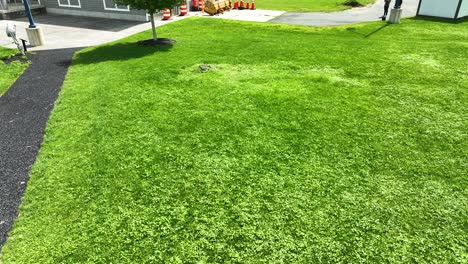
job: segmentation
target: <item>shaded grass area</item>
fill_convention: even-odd
[[[80,51],[76,56],[48,125],[44,145],[33,169],[18,219],[3,250],[2,261],[6,263],[195,263],[353,263],[360,262],[383,263],[437,262],[462,263],[467,260],[467,114],[468,24],[435,23],[419,20],[404,20],[402,24],[383,27],[381,22],[334,28],[318,28],[192,18],[160,27],[159,35],[179,40],[173,47],[142,47],[133,43],[151,36],[147,32],[107,45]],[[211,65],[211,69],[200,71],[201,64]]]
[[[8,89],[14,82],[23,72],[27,68],[28,64],[17,61],[11,62],[13,63],[6,64],[3,60],[13,57],[18,51],[17,50],[1,47],[0,48],[0,96],[8,90]]]
[[[260,9],[275,10],[280,10],[294,12],[312,12],[323,11],[327,12],[336,11],[340,11],[345,10],[357,5],[365,5],[376,2],[373,0],[287,0],[283,1],[279,0],[255,0],[256,7]]]

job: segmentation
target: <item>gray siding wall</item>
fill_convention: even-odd
[[[136,10],[130,9],[130,11],[110,10],[105,10],[103,0],[46,0],[41,0],[41,3],[45,5],[48,13],[52,13],[70,15],[96,17],[118,19],[141,21],[146,21],[146,12],[142,10]],[[78,1],[80,2],[81,7],[75,7],[59,6],[59,1],[63,4],[69,2],[74,5],[78,5]],[[105,0],[106,4],[112,2],[108,0]],[[106,6],[109,8],[114,6]]]

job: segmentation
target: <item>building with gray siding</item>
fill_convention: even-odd
[[[149,21],[148,17],[145,11],[132,9],[127,6],[119,5],[115,4],[114,0],[30,0],[31,7],[33,14],[38,14],[47,13],[67,15],[92,17],[140,21]],[[0,0],[0,19],[12,19],[16,17],[20,17],[25,16],[24,8],[22,0]]]
[[[130,9],[129,7],[115,4],[113,0],[41,0],[45,6],[48,13],[80,16],[95,17],[117,19],[140,21],[147,21],[146,11]]]

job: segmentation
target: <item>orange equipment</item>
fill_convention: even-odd
[[[187,5],[188,4],[184,3],[180,5],[180,16],[184,16],[187,15]]]
[[[230,0],[208,0],[206,3],[204,11],[209,14],[213,16],[214,15],[222,14],[226,11],[232,10],[231,9],[231,4]]]
[[[169,20],[171,16],[170,11],[170,10],[166,8],[166,9],[163,10],[163,16],[162,20]]]
[[[200,11],[204,12],[205,5],[204,1],[206,0],[199,0],[199,6],[198,6]]]

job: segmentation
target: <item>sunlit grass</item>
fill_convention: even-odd
[[[0,47],[0,96],[7,91],[7,90],[22,73],[27,67],[27,63],[13,62],[10,64],[6,64],[1,60],[9,58],[14,55],[19,51],[12,49]]]
[[[421,20],[405,20],[399,26],[374,23],[334,28],[320,28],[264,24],[195,18],[173,23],[160,28],[159,36],[177,39],[177,44],[171,47],[141,47],[134,42],[151,37],[150,31],[117,42],[79,52],[76,56],[48,125],[44,145],[33,169],[18,219],[3,252],[3,263],[372,263],[460,263],[466,261],[467,235],[467,90],[468,24],[439,23]],[[199,65],[210,65],[205,72]]]

